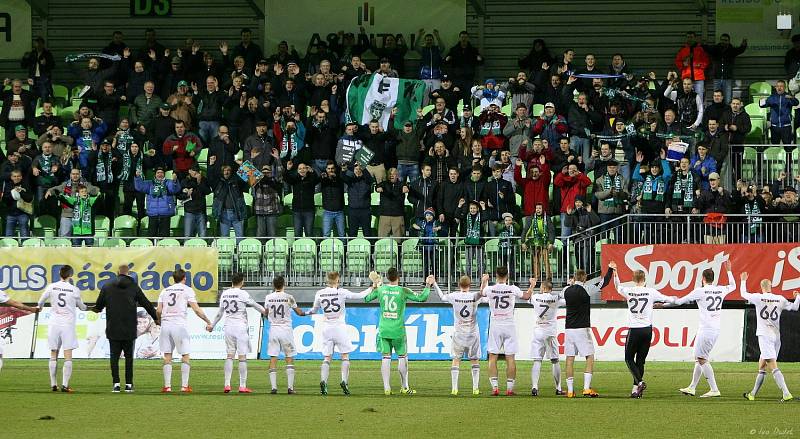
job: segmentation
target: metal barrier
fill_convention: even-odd
[[[737,153],[731,145],[729,152],[731,171],[733,176],[732,183],[740,178],[747,182],[751,182],[761,187],[772,184],[780,179],[781,173],[785,174],[783,184],[795,186],[798,182],[793,179],[800,176],[800,171],[798,167],[798,152],[797,145],[785,145],[792,151],[787,153],[782,145],[763,144],[759,145],[749,144],[744,146],[743,151]]]
[[[800,223],[796,217],[793,222],[780,215],[725,215],[725,221],[712,221],[705,215],[678,215],[628,214],[564,238],[563,253],[565,259],[559,264],[564,267],[559,273],[573,273],[576,268],[583,268],[590,278],[600,276],[603,270],[600,266],[600,253],[602,244],[704,244],[796,242],[800,235]],[[558,285],[565,282],[567,278],[554,279]]]

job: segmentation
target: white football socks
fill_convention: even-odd
[[[239,388],[247,388],[248,367],[246,359],[245,361],[240,360],[238,364],[239,374]],[[232,371],[232,359],[231,361],[231,373]],[[230,381],[230,374],[229,379]]]
[[[584,377],[583,390],[589,390],[591,387],[592,373],[584,372]]]
[[[391,391],[390,378],[391,362],[391,358],[383,357],[381,365],[381,374],[385,392],[386,391]]]
[[[569,394],[570,393],[574,393],[574,385],[573,387],[574,382],[574,378],[572,377],[568,377],[566,381],[567,381],[567,386]]]
[[[321,365],[321,381],[325,383],[327,383],[329,378],[330,366],[330,361],[326,360],[324,360]]]
[[[287,379],[287,383],[288,389],[293,389],[294,387],[295,368],[294,365],[290,364],[286,366]]]
[[[710,362],[705,362],[702,366],[703,373],[707,380],[709,384],[711,391],[717,392],[719,391],[716,382],[713,369]]]
[[[767,373],[763,370],[759,370],[755,381],[754,386],[751,392],[750,392],[752,396],[756,396],[763,384],[765,379],[765,374]]]
[[[225,387],[229,387],[231,382],[231,378],[233,369],[233,359],[230,359],[230,358],[225,360],[224,367],[224,385]]]
[[[493,390],[498,388],[498,377],[494,376],[492,377],[490,377],[490,384]]]
[[[69,382],[72,374],[73,368],[73,364],[72,360],[65,360],[63,364],[62,375],[62,385],[69,388]]]
[[[772,372],[774,380],[782,392],[784,396],[790,394],[790,393],[784,379],[782,372],[778,369],[774,369]]]
[[[534,360],[531,370],[531,389],[538,389],[538,385],[539,381],[541,365],[541,361]]]
[[[349,360],[343,360],[341,363],[341,378],[342,382],[347,383],[349,382],[349,378],[350,362]]]
[[[57,372],[57,360],[55,360],[51,359],[50,361],[49,359],[49,370],[51,386],[57,386],[56,374]]]
[[[480,365],[478,364],[473,364],[471,368],[472,382],[473,390],[475,390],[479,389],[480,371]]]
[[[163,364],[162,369],[164,381],[164,387],[171,387],[172,363],[166,363],[168,364]]]
[[[508,392],[513,392],[514,389],[515,379],[507,379],[507,386],[506,388]]]
[[[556,390],[560,391],[562,390],[561,383],[561,373],[560,362],[556,361],[552,364],[552,374],[554,381],[556,389]]]
[[[457,366],[451,366],[451,390],[455,392],[459,391],[458,390],[459,376],[459,367]]]
[[[275,369],[269,369],[269,376],[271,385],[271,389],[277,389],[277,370]]]
[[[691,384],[690,383],[689,388],[695,389],[696,388],[703,373],[703,369],[699,362],[695,362]]]
[[[181,383],[182,387],[188,387],[189,385],[190,370],[191,368],[190,364],[187,362],[182,362],[181,367]]]
[[[409,388],[408,373],[408,358],[405,356],[398,356],[398,371],[400,375],[401,379],[401,388],[405,389]]]

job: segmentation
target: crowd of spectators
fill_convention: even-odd
[[[747,49],[746,41],[735,47],[726,34],[716,43],[703,44],[692,31],[676,54],[672,71],[654,72],[646,66],[628,66],[623,54],[614,54],[606,64],[592,53],[576,54],[571,48],[554,55],[539,38],[506,79],[475,78],[484,56],[471,42],[465,31],[447,48],[440,33],[420,31],[414,46],[390,35],[377,42],[362,29],[358,34],[340,32],[337,41],[316,43],[303,55],[282,41],[270,55],[255,43],[250,29],[242,29],[239,44],[205,48],[189,37],[181,48],[165,48],[149,28],[142,48],[129,47],[119,31],[99,57],[72,60],[73,78],[52,78],[55,61],[41,38],[21,61],[28,78],[5,81],[0,118],[7,139],[0,160],[6,236],[28,236],[32,219],[43,214],[60,218],[58,235],[89,243],[96,215],[148,217],[147,237],[170,236],[170,219],[182,212],[185,236],[245,236],[248,216],[256,217],[256,236],[280,235],[279,217],[290,216],[295,236],[423,236],[462,236],[468,245],[478,246],[488,237],[519,237],[541,263],[557,238],[578,234],[629,213],[667,216],[682,214],[800,214],[795,192],[800,176],[791,166],[798,100],[790,95],[791,81],[778,80],[771,94],[757,103],[769,110],[770,140],[786,149],[789,166],[776,182],[759,188],[741,178],[741,163],[728,152],[740,153],[752,126],[743,97],[734,96],[735,58]],[[370,72],[425,81],[428,107],[410,120],[390,121],[386,130],[376,120],[362,126],[346,119],[345,94],[351,79]],[[71,81],[82,84],[81,103],[70,120],[59,118],[52,84]],[[787,75],[793,79],[800,65],[800,37],[786,56]],[[364,146],[374,153],[368,164],[345,159]],[[419,69],[411,72],[405,61],[409,51],[420,52]],[[263,178],[240,177],[239,168],[246,164],[263,173]]]

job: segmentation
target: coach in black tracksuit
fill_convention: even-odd
[[[156,323],[159,323],[156,310],[133,279],[128,274],[128,265],[119,266],[118,276],[114,281],[107,284],[102,288],[93,311],[99,314],[103,309],[107,309],[106,322],[106,335],[110,345],[110,361],[112,377],[114,385],[113,391],[118,393],[120,389],[119,366],[120,353],[125,352],[125,372],[126,384],[125,391],[133,392],[133,374],[134,344],[137,337],[137,306],[143,307]]]

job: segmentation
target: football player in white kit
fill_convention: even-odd
[[[349,380],[349,353],[355,349],[347,333],[347,327],[345,321],[345,303],[347,299],[363,299],[378,286],[375,282],[368,288],[360,293],[354,293],[348,290],[339,288],[340,276],[338,272],[332,271],[327,274],[327,287],[317,291],[312,308],[305,313],[310,316],[322,308],[323,314],[323,319],[321,323],[323,361],[321,367],[320,394],[328,395],[328,381],[332,357],[335,349],[341,353],[341,379],[340,386],[345,395],[350,395],[348,384]]]
[[[542,362],[544,358],[548,358],[552,365],[552,374],[555,385],[555,394],[559,396],[564,395],[561,385],[561,371],[559,357],[557,334],[557,318],[558,308],[567,304],[561,295],[552,293],[552,283],[546,280],[541,282],[539,293],[531,295],[530,302],[533,307],[536,318],[531,346],[531,354],[533,361],[531,372],[531,379],[532,383],[531,396],[539,396],[538,384]]]
[[[435,281],[433,287],[443,302],[450,303],[453,307],[454,319],[455,323],[452,335],[451,348],[451,395],[458,395],[459,372],[461,359],[466,355],[471,362],[472,394],[476,396],[480,394],[479,386],[480,368],[479,360],[481,355],[479,330],[476,319],[478,306],[484,300],[481,292],[488,284],[488,276],[484,276],[480,289],[474,293],[470,291],[471,281],[469,276],[462,276],[459,280],[459,291],[445,294]]]
[[[740,294],[742,298],[755,306],[757,325],[756,333],[760,349],[759,368],[754,387],[751,391],[743,394],[745,399],[753,401],[764,382],[767,367],[771,372],[773,377],[782,394],[782,403],[794,399],[789,391],[782,373],[778,367],[777,360],[781,345],[780,332],[780,318],[783,311],[797,311],[800,307],[800,296],[795,290],[794,295],[794,301],[790,302],[782,296],[771,293],[771,280],[765,279],[760,282],[761,294],[747,293],[746,283],[748,276],[747,271],[740,274]]]
[[[715,380],[714,372],[710,362],[710,356],[720,332],[721,316],[722,305],[725,297],[736,289],[735,279],[731,270],[731,263],[727,260],[726,267],[728,278],[728,285],[724,286],[714,285],[714,279],[715,275],[713,269],[705,269],[702,273],[702,287],[695,289],[686,296],[676,299],[674,305],[677,306],[694,301],[697,305],[700,313],[700,321],[698,333],[695,339],[694,355],[696,359],[692,381],[688,387],[678,390],[685,395],[696,396],[696,387],[699,382],[701,375],[705,376],[710,386],[710,391],[700,396],[704,398],[721,396]]]
[[[64,362],[62,372],[62,381],[61,392],[72,393],[73,389],[68,385],[72,372],[72,351],[78,347],[76,331],[76,308],[84,311],[88,309],[81,299],[80,290],[68,282],[75,272],[70,265],[63,265],[59,271],[60,281],[48,285],[38,302],[38,307],[42,308],[49,299],[51,306],[50,320],[48,326],[48,342],[50,350],[50,359],[49,363],[50,383],[53,392],[58,391],[56,375],[59,349],[64,349]]]
[[[238,393],[252,393],[251,389],[247,387],[247,356],[251,351],[248,320],[246,307],[253,307],[265,316],[265,309],[253,299],[247,291],[243,290],[244,276],[240,273],[233,273],[232,278],[232,287],[223,291],[219,299],[219,309],[213,322],[205,328],[211,333],[218,322],[225,316],[224,335],[227,354],[224,367],[224,393],[230,393],[231,389],[230,385],[233,368],[233,359],[238,353],[239,384]]]
[[[10,307],[15,308],[32,313],[37,313],[41,310],[38,306],[32,307],[27,306],[22,303],[12,299],[4,292],[0,290],[0,306]],[[3,364],[3,345],[4,344],[0,343],[0,370],[2,370]]]
[[[496,281],[495,285],[484,287],[480,293],[487,298],[489,304],[491,319],[487,350],[489,354],[489,373],[493,396],[499,396],[497,359],[502,352],[505,356],[507,367],[507,379],[506,396],[513,396],[516,373],[515,355],[518,349],[517,337],[514,316],[515,303],[517,298],[524,300],[530,299],[536,279],[531,277],[531,287],[524,293],[516,286],[507,284],[508,278],[508,268],[500,265],[496,270]],[[483,274],[482,282],[488,282],[489,275]]]
[[[288,394],[295,394],[294,383],[295,372],[293,361],[296,353],[292,323],[291,310],[301,317],[307,315],[297,305],[294,298],[283,291],[285,284],[284,276],[278,276],[273,279],[274,291],[265,297],[264,307],[270,324],[268,343],[268,354],[270,358],[269,376],[271,385],[271,394],[277,394],[277,366],[278,358],[281,352],[285,353]]]
[[[171,393],[172,357],[173,351],[177,351],[181,356],[182,361],[181,368],[181,393],[191,393],[193,389],[189,386],[190,366],[189,348],[190,340],[187,329],[187,307],[191,307],[195,314],[208,325],[212,324],[198,304],[194,290],[185,283],[186,275],[185,271],[179,268],[173,272],[174,284],[168,287],[161,292],[158,299],[157,314],[161,322],[160,349],[163,354],[163,366],[164,386],[161,393]]]

